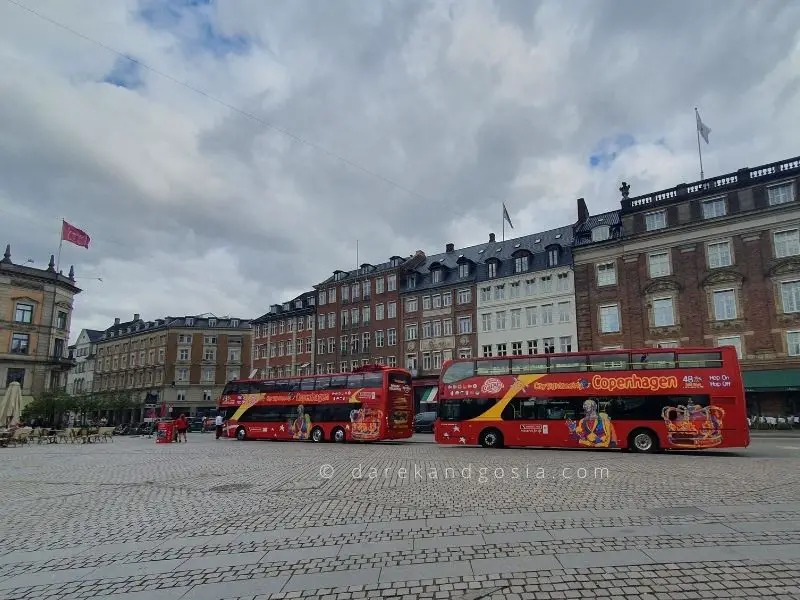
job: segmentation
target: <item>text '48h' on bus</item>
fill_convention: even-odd
[[[743,383],[735,347],[697,349],[647,349],[451,360],[444,364],[439,381],[439,409],[434,438],[441,444],[481,445],[486,447],[521,446],[596,448],[619,448],[651,453],[660,449],[691,449],[747,447],[750,441]]]
[[[331,441],[375,441],[410,438],[412,434],[413,402],[410,373],[404,370],[375,365],[361,367],[353,372],[331,375],[320,375],[268,380],[236,380],[227,384],[220,399],[220,411],[226,420],[225,435],[241,440],[250,439]]]

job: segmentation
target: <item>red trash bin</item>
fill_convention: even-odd
[[[156,443],[173,443],[176,431],[175,430],[174,422],[170,421],[163,421],[158,423]]]

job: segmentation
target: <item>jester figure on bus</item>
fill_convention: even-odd
[[[592,399],[588,399],[583,402],[584,417],[577,422],[567,419],[567,425],[572,439],[577,440],[580,445],[591,447],[608,447],[613,448],[617,447],[617,439],[613,424],[606,413],[598,411],[598,403]]]
[[[305,440],[309,439],[311,424],[310,416],[304,412],[304,405],[298,405],[297,410],[297,415],[294,419],[290,419],[289,424],[290,431],[293,439]]]

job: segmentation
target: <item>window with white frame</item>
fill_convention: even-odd
[[[385,335],[383,330],[379,330],[375,332],[375,344],[376,348],[380,348],[384,347],[385,339]]]
[[[507,347],[506,343],[500,343],[498,344],[497,345],[497,356],[502,357],[507,355]]]
[[[505,297],[505,285],[504,284],[495,286],[494,291],[494,299],[497,300],[503,300]]]
[[[18,323],[33,323],[34,304],[23,302],[17,302],[15,308],[14,317],[14,321]]]
[[[471,348],[459,348],[458,350],[458,354],[459,358],[463,359],[466,358],[471,358],[472,356],[472,352]]]
[[[457,291],[457,304],[466,304],[472,302],[471,293],[471,289],[462,289]]]
[[[481,315],[482,331],[484,332],[488,332],[492,330],[492,317],[491,313],[485,313]]]
[[[469,276],[469,264],[465,263],[461,263],[458,268],[458,272],[459,278],[465,278]]]
[[[469,315],[464,317],[458,317],[458,334],[468,334],[472,333],[472,319]]]
[[[679,346],[679,342],[677,341],[667,340],[669,341],[663,341],[657,342],[656,347],[659,348],[678,348]]]
[[[619,304],[614,304],[610,305],[601,306],[599,310],[600,314],[600,329],[601,333],[616,333],[620,331]]]
[[[498,311],[496,314],[496,327],[498,331],[505,330],[506,328],[506,311]]]
[[[351,323],[355,325],[359,323],[359,317],[360,313],[358,308],[352,308],[351,311]]]
[[[394,275],[391,275],[387,276],[387,291],[391,292],[392,291],[396,291],[397,285],[396,275],[392,274]]]
[[[794,188],[793,183],[789,182],[790,183],[783,183],[770,186],[767,189],[769,205],[771,206],[788,203],[794,201]]]
[[[666,227],[666,210],[660,210],[645,214],[645,223],[646,231],[652,231],[662,229]]]
[[[335,337],[329,337],[327,341],[327,352],[330,353],[334,353],[335,351]]]
[[[442,324],[441,320],[435,320],[432,324],[432,336],[437,338],[442,336]]]
[[[488,266],[488,276],[489,278],[493,278],[497,276],[497,263],[494,261],[488,263],[487,268]]]
[[[616,275],[616,265],[613,261],[608,263],[600,264],[597,265],[597,286],[606,286],[615,285],[617,280]]]
[[[800,281],[788,281],[786,282],[782,282],[780,286],[781,290],[782,307],[784,313],[795,313],[800,312]]]
[[[558,248],[552,248],[547,252],[548,260],[548,266],[553,267],[558,265],[558,263],[560,252]]]
[[[384,319],[384,305],[382,304],[377,304],[375,307],[375,321],[379,321]]]
[[[648,254],[648,274],[650,278],[664,277],[670,275],[670,268],[669,253],[666,251]]]
[[[492,292],[490,286],[484,286],[486,287],[481,287],[480,292],[480,296],[481,302],[490,302],[492,298]]]
[[[179,351],[178,360],[182,361],[186,361],[189,360],[189,349],[187,348],[180,348]]]
[[[528,270],[528,256],[526,255],[515,258],[515,272],[520,273],[524,272]]]
[[[553,324],[553,316],[554,308],[553,304],[546,304],[541,306],[541,319],[542,325],[546,325]]]
[[[432,283],[440,283],[441,281],[441,269],[436,269],[431,272],[432,278]]]
[[[384,279],[385,278],[381,277],[375,279],[375,292],[376,294],[380,294],[384,293]]]
[[[702,202],[703,219],[710,219],[725,216],[726,214],[726,204],[724,198],[714,198]]]
[[[321,305],[325,305],[327,301],[327,295],[325,290],[323,290],[319,292],[318,297],[318,304]]]
[[[548,275],[540,278],[540,283],[541,291],[547,294],[552,292],[552,276]]]
[[[442,294],[442,306],[444,307],[448,307],[452,306],[452,293],[450,292],[446,292]]]
[[[417,370],[417,354],[406,354],[406,370]]]
[[[392,328],[387,329],[387,346],[395,346],[397,343],[397,334],[396,329]]]
[[[528,327],[532,327],[537,326],[538,322],[538,307],[532,306],[530,307],[526,307],[525,312],[526,310],[526,321]]]
[[[424,296],[422,299],[422,304],[423,310],[430,310],[431,308],[431,297],[429,296]]]
[[[521,295],[521,286],[520,282],[512,282],[509,287],[510,287],[510,298],[519,298]]]
[[[405,340],[417,340],[417,324],[406,324],[406,331]]]
[[[511,321],[511,329],[519,329],[521,326],[521,317],[522,309],[513,309],[510,311]]]
[[[443,335],[446,336],[452,335],[453,332],[452,321],[451,319],[445,319],[442,321]]]
[[[318,329],[324,329],[325,327],[325,316],[324,314],[320,314],[317,318],[318,318]]]
[[[595,227],[591,231],[591,238],[593,242],[596,242],[608,240],[610,237],[610,227],[607,225],[600,225]]]
[[[538,354],[538,340],[528,340],[527,343],[527,351],[528,355]]]
[[[707,245],[707,251],[708,265],[710,269],[726,267],[730,266],[732,262],[731,245],[729,241],[722,241],[720,242],[712,242]]]
[[[422,338],[428,338],[432,337],[432,323],[429,321],[425,321],[422,325]]]
[[[668,297],[666,298],[658,298],[653,300],[652,304],[653,326],[656,327],[660,327],[675,326],[675,320],[673,298]]]
[[[324,354],[325,350],[326,344],[324,339],[318,339],[317,344],[317,353],[320,354]]]
[[[563,353],[567,353],[572,352],[572,336],[561,336],[559,339],[559,352]]]
[[[559,323],[569,323],[571,319],[571,302],[559,302],[558,305]]]
[[[556,290],[561,292],[565,292],[569,290],[569,277],[568,273],[561,273],[557,275],[556,286]]]
[[[387,304],[387,317],[388,319],[392,319],[396,318],[396,302],[392,301]]]
[[[406,312],[413,312],[417,311],[418,307],[418,300],[415,296],[414,298],[410,298],[406,300],[406,307],[405,305]]]
[[[773,233],[774,252],[776,258],[784,258],[784,257],[800,255],[800,230],[796,229],[780,231]]]
[[[724,320],[731,320],[737,318],[737,310],[735,289],[729,289],[727,290],[719,290],[713,292],[713,303],[715,320],[719,321]]]
[[[431,356],[429,352],[423,352],[422,355],[422,369],[427,371],[431,369],[432,364],[431,363]]]
[[[439,309],[442,307],[441,296],[442,295],[436,294],[431,297],[432,308],[435,309]]]
[[[335,328],[336,322],[336,318],[335,313],[331,312],[333,313],[328,313],[327,323],[327,327],[330,328]]]
[[[736,350],[738,359],[743,359],[742,342],[741,336],[727,336],[717,338],[717,346],[733,346]]]
[[[795,357],[800,356],[800,331],[788,331],[787,334],[787,351],[789,356],[793,356]]]
[[[525,281],[525,296],[532,296],[536,294],[537,288],[536,283],[536,279],[532,278]]]
[[[482,356],[485,357],[491,357],[493,356],[492,349],[493,349],[492,345],[483,345],[482,348]]]

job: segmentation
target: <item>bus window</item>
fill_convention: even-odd
[[[331,385],[331,377],[317,377],[315,380],[315,390],[325,390],[330,389]]]
[[[511,366],[511,373],[515,375],[522,374],[526,374],[547,373],[548,365],[548,361],[546,357],[539,358],[530,358],[512,359]]]
[[[331,377],[330,385],[330,389],[346,389],[348,380],[347,375],[336,375]]]
[[[538,419],[547,420],[567,420],[565,419],[575,420],[578,413],[576,406],[577,403],[571,398],[536,398]]]
[[[287,391],[299,391],[301,388],[301,381],[303,380],[297,379],[290,379],[286,381],[287,387],[286,386]]]
[[[222,395],[234,394],[239,394],[240,384],[237,382],[231,382],[226,384],[223,390]]]
[[[259,392],[257,383],[243,382],[238,382],[238,394],[246,394],[255,393]]]
[[[518,398],[512,400],[503,411],[501,416],[502,420],[533,420],[537,419],[537,407],[535,398]]]
[[[279,380],[274,380],[272,383],[273,387],[272,391],[277,392],[283,392],[288,391],[289,387],[288,380],[283,379]]]
[[[589,358],[590,370],[595,371],[620,370],[626,370],[628,367],[628,362],[629,358],[628,354],[623,354],[596,355],[590,355]]]
[[[496,376],[499,375],[508,375],[510,372],[510,359],[504,358],[496,359],[481,360],[477,361],[477,375],[481,376],[492,375]]]
[[[347,377],[347,388],[354,389],[363,388],[364,378],[364,374],[352,374]]]
[[[384,378],[382,373],[367,373],[363,375],[363,388],[382,388]]]
[[[710,352],[706,353],[678,353],[679,368],[720,368],[723,366],[721,353],[717,352]]]
[[[274,381],[261,381],[253,384],[253,391],[259,393],[269,393],[275,391]]]
[[[675,352],[668,352],[656,351],[654,352],[639,354],[633,354],[631,358],[633,370],[648,369],[671,369],[676,367]]]
[[[586,357],[585,355],[579,355],[575,356],[550,357],[550,373],[565,372],[581,372],[587,370]]]
[[[471,419],[479,416],[488,410],[497,403],[498,398],[481,398],[477,399],[471,399],[441,400],[439,404],[439,419],[446,421],[458,421]]]
[[[315,390],[315,380],[313,377],[309,377],[300,380],[300,391],[311,391]]]
[[[446,384],[455,383],[471,377],[475,377],[475,361],[459,361],[451,364],[442,375],[442,383]]]

